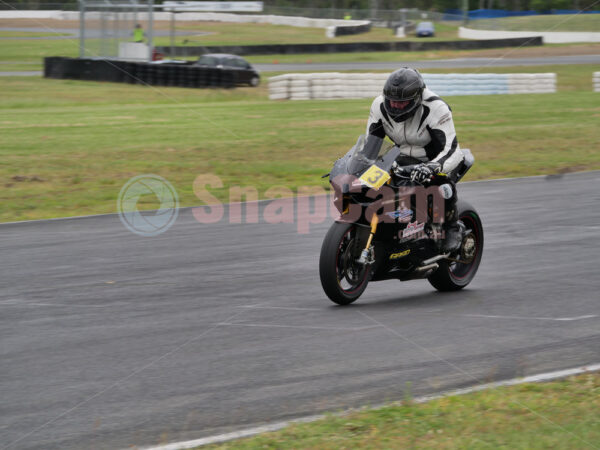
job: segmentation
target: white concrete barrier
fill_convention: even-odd
[[[374,98],[381,93],[389,73],[303,73],[280,75],[269,79],[269,98],[275,100],[288,99],[292,100],[309,99],[333,99]],[[515,74],[464,74],[422,74],[428,88],[440,95],[479,95],[502,94],[544,93],[556,92],[556,73]],[[600,86],[600,75],[597,82]]]
[[[556,32],[518,31],[508,31],[486,30],[472,29],[463,27],[459,27],[459,38],[483,40],[492,39],[517,38],[542,36],[544,44],[566,43],[585,42],[600,42],[600,32]]]
[[[327,19],[322,19],[288,16],[266,15],[251,15],[224,13],[193,12],[183,12],[176,15],[176,21],[207,21],[222,22],[245,23],[266,23],[299,27],[325,28],[329,27],[360,26],[370,23],[369,21],[357,20]],[[58,10],[38,11],[14,10],[8,10],[4,11],[0,11],[0,19],[30,18],[37,19],[79,20],[79,11],[62,11]],[[161,21],[171,20],[171,12],[154,12],[154,20]],[[146,11],[139,11],[137,15],[138,20],[145,21],[149,18]],[[93,12],[87,12],[86,15],[93,14]]]
[[[595,72],[594,71],[592,80],[593,84],[593,91],[596,92],[600,92],[600,72]]]
[[[148,45],[144,43],[130,42],[120,42],[119,45],[119,59],[131,61],[147,61],[149,57],[150,51]]]

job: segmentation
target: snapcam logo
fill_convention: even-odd
[[[176,220],[178,215],[179,200],[176,190],[166,179],[154,174],[147,174],[131,178],[122,188],[118,196],[117,207],[121,221],[130,231],[141,236],[155,236],[168,230]],[[157,199],[160,206],[157,210],[149,211],[139,211],[140,199],[146,196],[153,196]]]

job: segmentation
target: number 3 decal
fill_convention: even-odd
[[[361,181],[368,186],[373,188],[378,189],[386,182],[390,179],[390,175],[384,170],[373,164],[360,178]]]
[[[381,170],[382,169],[376,169],[375,171],[374,169],[372,176],[371,175],[368,179],[369,183],[374,184],[386,173]]]

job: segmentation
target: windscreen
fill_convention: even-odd
[[[374,164],[377,159],[385,154],[393,145],[392,143],[376,136],[372,135],[361,135],[352,150],[352,154],[348,163],[348,173],[358,176],[369,167]]]

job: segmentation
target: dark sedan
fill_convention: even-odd
[[[204,54],[193,65],[208,67],[227,69],[233,71],[235,78],[235,85],[246,84],[250,86],[258,86],[260,82],[260,76],[257,70],[254,69],[251,64],[244,59],[236,55],[230,54]]]
[[[416,36],[419,37],[432,37],[435,35],[434,26],[432,22],[421,22],[417,25],[416,30]]]

